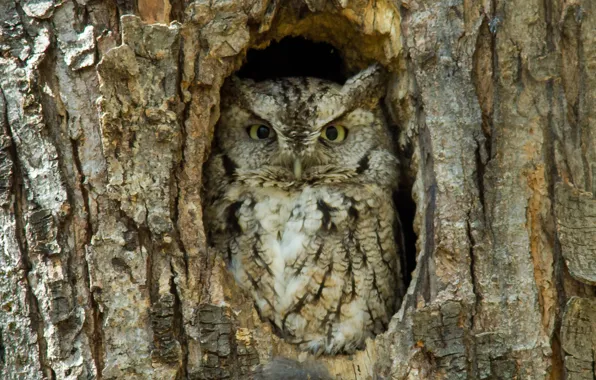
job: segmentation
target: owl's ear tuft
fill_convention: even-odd
[[[388,75],[387,70],[377,63],[376,63],[361,71],[352,77],[348,79],[342,88],[342,91],[347,98],[355,105],[362,103],[373,101],[376,103],[379,99],[385,95],[387,87],[387,81]]]

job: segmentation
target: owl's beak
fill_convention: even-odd
[[[294,161],[293,169],[294,173],[296,179],[300,180],[302,175],[302,163],[300,159],[301,158],[295,158]]]

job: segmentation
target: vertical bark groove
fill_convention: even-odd
[[[174,313],[173,318],[173,328],[176,339],[181,344],[182,356],[181,365],[175,379],[184,379],[188,378],[187,370],[189,353],[188,350],[187,338],[184,327],[184,321],[181,301],[178,288],[175,281],[177,275],[171,263],[170,265],[171,271],[171,286],[170,291],[174,298],[174,302],[173,309]]]
[[[85,321],[86,324],[90,324],[89,335],[91,355],[96,369],[95,376],[100,380],[103,367],[102,357],[103,353],[103,347],[101,329],[101,312],[97,303],[94,298],[93,291],[90,280],[89,265],[85,255],[81,255],[81,260],[83,279],[87,291],[88,305],[90,309],[89,317],[89,321]],[[88,187],[83,169],[79,152],[80,147],[79,140],[70,138],[74,162],[78,179],[78,185],[82,195],[82,205],[85,216],[85,238],[82,244],[84,248],[90,245],[93,234],[93,227],[91,217],[91,211]]]
[[[584,171],[583,175],[585,183],[582,184],[576,183],[588,190],[590,190],[590,174],[589,170],[590,164],[583,144],[582,144],[584,128],[589,125],[587,120],[585,120],[585,115],[582,111],[592,106],[586,99],[589,95],[589,90],[587,86],[588,82],[588,70],[586,67],[586,58],[584,54],[584,40],[581,38],[582,34],[582,19],[583,11],[582,7],[578,7],[576,16],[578,41],[577,46],[578,51],[577,58],[579,75],[578,82],[578,117],[576,126],[579,140],[577,145],[580,147],[581,155]],[[592,192],[596,193],[596,189],[592,188]]]

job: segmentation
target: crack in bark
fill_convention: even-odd
[[[155,246],[155,239],[149,227],[145,225],[137,225],[135,221],[126,214],[118,205],[120,217],[124,219],[127,228],[135,231],[139,243],[138,250],[145,249],[147,258],[146,269],[146,285],[139,285],[140,289],[147,289],[149,297],[149,307],[152,326],[151,328],[154,334],[154,339],[168,338],[168,327],[166,331],[156,331],[155,324],[162,318],[168,318],[167,313],[168,303],[163,299],[164,295],[160,295],[159,280],[153,279],[160,262],[154,255],[159,255],[158,250]],[[169,292],[173,298],[172,311],[171,332],[182,348],[183,346],[184,328],[178,323],[182,317],[182,313],[180,303],[180,299],[175,287],[173,267],[169,259],[169,264],[172,275],[170,278],[170,287]],[[167,364],[171,359],[171,347],[166,344],[154,345],[152,352],[153,360],[157,359]],[[185,378],[186,374],[186,365],[177,372],[177,378]],[[183,352],[183,360],[187,358],[187,352]],[[130,272],[131,282],[135,283],[131,273]],[[165,311],[166,315],[162,315]]]
[[[469,316],[470,326],[464,329],[464,339],[467,343],[464,346],[466,351],[467,363],[467,372],[473,379],[479,371],[477,356],[477,345],[475,341],[475,337],[474,328],[476,315],[480,313],[480,308],[482,300],[482,296],[479,291],[478,280],[475,271],[475,250],[476,242],[472,233],[472,227],[470,223],[471,215],[469,210],[466,217],[466,229],[467,237],[469,242],[470,272],[473,296],[474,296],[474,306]]]
[[[74,316],[79,305],[80,290],[87,299],[90,295],[88,283],[81,287],[77,286],[77,280],[85,277],[86,265],[84,246],[90,242],[90,237],[88,231],[88,209],[83,210],[86,214],[83,228],[79,228],[78,213],[80,203],[77,188],[81,191],[80,197],[84,199],[82,185],[78,186],[80,182],[77,178],[83,176],[78,155],[77,146],[74,140],[69,138],[60,130],[60,126],[68,126],[71,121],[77,119],[71,118],[67,109],[55,114],[51,111],[57,108],[56,99],[43,91],[37,89],[39,102],[44,122],[45,138],[56,151],[56,159],[58,163],[57,173],[62,179],[61,183],[65,190],[68,209],[57,217],[58,223],[51,228],[55,231],[55,240],[60,248],[58,258],[60,263],[65,265],[66,277],[61,281],[64,285],[60,291],[60,298],[67,300],[69,311],[65,314],[63,323],[70,323],[73,329],[77,329],[77,335],[71,338],[66,331],[58,326],[59,322],[51,316],[62,308],[52,305],[49,311],[53,326],[58,327],[53,334],[52,339],[61,342],[68,341],[68,346],[60,346],[60,352],[70,351],[70,355],[75,355],[76,350],[82,353],[87,350],[76,345],[82,342],[79,336],[83,332],[89,339],[89,334],[86,326],[92,318],[87,307],[83,310],[85,317],[81,319]],[[46,58],[39,66],[39,86],[56,87],[51,78],[57,70],[55,48],[49,48],[46,52]],[[92,340],[88,339],[91,357],[94,357]],[[69,364],[66,373],[77,365]],[[91,372],[90,364],[84,363],[85,368]],[[82,231],[80,237],[78,231]],[[62,374],[64,369],[59,370]]]
[[[2,333],[2,329],[0,329],[0,363],[3,367],[6,363],[6,348],[4,344],[3,334]]]
[[[173,226],[174,238],[182,254],[182,258],[184,263],[185,276],[185,280],[188,281],[189,275],[189,260],[188,253],[181,238],[178,225],[179,219],[179,208],[180,190],[178,187],[175,192],[174,201],[173,222]]]
[[[132,228],[136,231],[139,244],[139,250],[145,249],[147,251],[146,276],[146,285],[141,285],[141,288],[146,287],[149,293],[149,300],[150,304],[149,309],[153,308],[153,307],[159,299],[159,286],[158,282],[155,282],[153,278],[155,261],[153,257],[156,251],[153,246],[153,239],[152,234],[149,228],[143,225],[139,226],[131,219],[128,222],[132,223]],[[131,276],[131,283],[132,281],[132,274]]]
[[[588,83],[588,76],[589,69],[586,69],[583,42],[582,38],[580,38],[581,22],[579,22],[577,27],[578,33],[577,43],[578,47],[578,63],[579,67],[578,69],[579,73],[578,84],[578,100],[580,112],[578,114],[577,126],[580,128],[585,125],[589,128],[588,122],[583,122],[579,120],[583,114],[580,110],[585,107],[592,107],[593,105],[585,103],[586,94],[590,93],[586,88],[586,83]],[[584,168],[585,186],[586,190],[590,190],[590,162],[588,158],[586,148],[581,148],[581,156]],[[589,141],[585,144],[580,144],[580,146],[590,146]],[[591,190],[596,194],[596,189],[592,188]],[[580,132],[580,140],[581,138],[581,130]]]
[[[557,229],[555,225],[556,221],[556,211],[555,184],[558,180],[559,176],[555,159],[556,150],[555,146],[556,134],[554,127],[552,111],[554,102],[553,87],[553,81],[552,79],[547,82],[547,97],[549,105],[549,109],[547,117],[547,127],[544,132],[544,136],[545,148],[544,146],[545,168],[547,185],[548,197],[550,201],[550,213],[553,233],[548,238],[552,241],[553,259],[553,268],[554,284],[558,301],[558,306],[555,311],[555,316],[553,328],[554,332],[553,340],[551,344],[553,355],[553,362],[558,363],[564,363],[564,353],[561,346],[556,342],[560,340],[562,317],[567,301],[567,296],[563,281],[565,276],[564,271],[564,261]],[[561,364],[552,366],[559,370],[558,375],[560,378],[564,378],[564,364]],[[555,348],[558,344],[559,350]]]
[[[173,329],[175,338],[179,342],[182,353],[182,362],[176,375],[176,379],[186,379],[188,376],[188,368],[187,370],[189,355],[188,344],[188,340],[185,332],[181,298],[178,292],[178,288],[175,281],[177,274],[170,260],[171,282],[170,292],[174,296],[173,313]]]
[[[97,379],[101,379],[104,366],[102,358],[104,352],[102,331],[101,327],[102,315],[91,288],[89,263],[84,255],[80,258],[83,262],[83,276],[88,294],[93,322],[92,329],[92,336],[89,338],[92,343],[90,347],[96,370]],[[90,246],[93,233],[91,218],[90,203],[89,192],[85,183],[85,178],[79,153],[79,141],[75,139],[71,139],[71,143],[73,155],[73,161],[79,177],[78,183],[82,195],[84,212],[86,217],[86,233],[84,247]]]
[[[472,228],[470,222],[470,213],[468,213],[466,220],[466,231],[469,243],[470,269],[471,282],[472,286],[472,290],[475,296],[475,309],[472,315],[472,326],[473,328],[474,317],[480,305],[482,298],[481,294],[478,293],[478,281],[476,277],[475,270],[475,248],[476,242],[473,236],[472,232]]]
[[[436,207],[436,177],[434,170],[430,133],[425,124],[424,107],[421,97],[420,90],[417,83],[411,56],[407,54],[405,58],[406,69],[413,82],[412,100],[415,113],[414,117],[418,127],[417,136],[420,161],[415,170],[415,177],[422,176],[426,198],[415,201],[416,213],[420,215],[421,224],[418,239],[424,239],[424,244],[421,244],[421,252],[416,252],[415,263],[414,267],[418,269],[418,277],[414,286],[413,294],[422,296],[428,302],[431,297],[431,276],[429,272],[429,261],[434,251],[434,218]],[[409,309],[414,307],[417,298],[404,296],[401,308]],[[406,20],[408,9],[402,6],[399,11],[402,20]],[[407,45],[404,51],[408,51]],[[411,282],[408,287],[412,286]]]
[[[418,265],[421,265],[420,277],[419,280],[424,282],[417,282],[414,294],[421,294],[427,302],[431,300],[432,293],[432,275],[429,271],[428,262],[434,254],[435,249],[434,232],[434,219],[436,207],[436,181],[432,153],[432,146],[430,132],[424,125],[419,135],[419,146],[421,150],[422,162],[420,167],[422,171],[421,175],[424,175],[425,192],[427,197],[424,218],[424,223],[425,227],[423,236],[424,240],[423,253],[420,258]],[[424,123],[422,104],[419,109],[420,114],[418,116],[419,122]],[[422,151],[425,147],[430,150],[426,152]]]
[[[486,167],[491,158],[492,140],[494,125],[493,119],[495,106],[495,97],[497,94],[494,90],[494,84],[496,83],[495,70],[496,64],[495,39],[495,35],[491,33],[488,18],[485,16],[479,28],[473,56],[472,71],[472,78],[481,112],[482,120],[482,132],[484,136],[484,146],[488,159],[483,163]],[[487,79],[487,69],[491,75],[490,81],[482,81],[483,78]],[[483,62],[486,65],[490,63],[490,67],[482,66]],[[476,137],[477,144],[482,142]],[[476,152],[480,154],[480,146]],[[491,58],[485,60],[482,58]]]
[[[562,321],[562,314],[565,309],[567,298],[566,292],[563,284],[564,274],[563,268],[565,264],[564,263],[557,229],[555,225],[556,214],[555,184],[558,180],[559,176],[555,160],[556,152],[555,141],[557,140],[552,111],[554,104],[554,100],[553,79],[549,79],[546,84],[548,106],[547,121],[543,136],[544,140],[545,175],[546,185],[550,202],[550,212],[551,218],[548,222],[553,224],[552,228],[553,232],[549,238],[552,242],[553,258],[553,270],[554,284],[558,301],[558,306],[555,311],[555,316],[553,326],[553,335],[551,343],[551,347],[553,354],[553,370],[557,371],[557,377],[564,378],[564,353],[560,343],[560,336]],[[552,38],[552,27],[550,17],[552,17],[552,11],[547,3],[549,2],[545,0],[545,8],[547,19],[547,43],[550,52],[554,49]],[[542,310],[543,313],[548,311]]]
[[[486,214],[485,207],[486,209],[485,190],[484,181],[486,166],[487,163],[483,162],[481,152],[481,145],[480,141],[476,140],[475,158],[476,170],[476,179],[478,190],[478,195],[482,213],[483,217],[486,222]]]
[[[184,104],[184,108],[180,114],[178,121],[180,134],[180,160],[177,167],[175,176],[172,176],[172,187],[176,190],[171,192],[174,194],[174,206],[172,219],[174,232],[175,232],[175,239],[181,252],[184,263],[185,275],[185,280],[188,281],[189,275],[189,257],[183,241],[181,237],[179,225],[181,189],[179,185],[181,175],[184,173],[184,167],[186,162],[185,157],[185,152],[187,148],[187,132],[185,126],[186,123],[189,118],[190,108],[186,103],[182,102],[180,104]],[[178,70],[177,87],[179,92],[178,96],[182,100],[185,98],[181,88],[180,84],[182,81],[182,70]],[[181,67],[183,67],[184,51],[184,39],[182,39],[180,43],[180,48],[179,55]]]
[[[547,123],[544,133],[544,148],[545,166],[548,196],[551,208],[550,213],[551,217],[549,221],[553,224],[553,234],[548,238],[552,240],[553,260],[553,279],[558,301],[558,306],[555,311],[555,316],[553,326],[553,337],[551,341],[553,369],[558,377],[563,378],[565,369],[564,360],[565,355],[560,344],[560,337],[563,314],[567,300],[566,292],[563,283],[564,276],[563,269],[564,263],[557,229],[554,225],[556,222],[556,211],[555,184],[559,177],[556,161],[555,162],[556,151],[555,142],[557,139],[555,127],[553,120],[554,94],[554,79],[549,79],[546,84],[546,95],[548,104]],[[552,5],[550,1],[544,0],[545,16],[546,20],[547,48],[548,52],[556,51],[554,43],[554,34],[552,22],[553,14]]]

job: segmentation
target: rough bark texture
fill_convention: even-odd
[[[387,330],[356,355],[314,358],[336,379],[490,379],[592,379],[596,377],[596,132],[596,4],[590,0],[490,0],[416,1],[232,0],[226,1],[110,0],[2,0],[0,12],[0,379],[183,379],[248,379],[258,366],[277,356],[301,360],[313,360],[276,336],[257,316],[249,299],[237,289],[222,260],[211,253],[204,235],[201,199],[202,166],[209,153],[222,81],[241,67],[247,51],[293,34],[331,43],[342,52],[349,68],[361,68],[376,60],[392,71],[386,107],[399,126],[398,136],[416,202],[417,263],[406,298]]]

